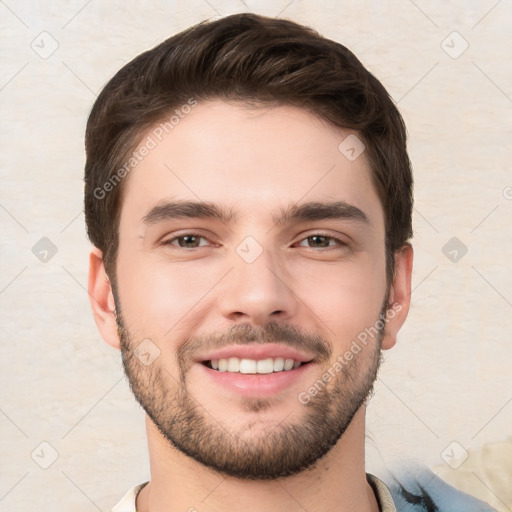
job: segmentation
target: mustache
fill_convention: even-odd
[[[333,352],[332,344],[321,336],[309,334],[295,326],[272,321],[264,326],[254,326],[247,324],[234,325],[226,332],[214,332],[203,335],[191,337],[178,348],[177,357],[181,367],[187,366],[193,359],[194,354],[199,350],[213,351],[231,345],[241,345],[274,343],[288,346],[300,351],[311,352],[319,364],[329,361]]]

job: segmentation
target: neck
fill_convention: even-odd
[[[361,512],[378,512],[379,508],[374,493],[366,480],[364,461],[365,405],[363,405],[357,412],[348,428],[335,446],[310,468],[294,476],[272,480],[252,481],[227,477],[203,466],[175,449],[161,434],[150,419],[146,417],[151,473],[151,480],[137,496],[137,512],[175,512],[179,511],[222,512],[242,509],[246,512],[275,512],[285,510],[292,512],[340,512],[357,510]]]

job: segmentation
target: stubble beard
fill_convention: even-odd
[[[182,354],[178,356],[179,382],[157,360],[147,367],[133,354],[137,344],[128,331],[118,310],[117,318],[123,366],[134,396],[163,436],[172,446],[201,464],[227,476],[250,480],[266,480],[295,475],[313,467],[341,438],[358,410],[373,393],[373,386],[382,360],[381,349],[384,327],[380,329],[375,338],[350,360],[344,360],[340,370],[334,373],[335,377],[304,404],[297,399],[297,414],[289,415],[296,419],[283,418],[280,423],[264,426],[258,422],[246,425],[238,431],[230,431],[224,426],[222,412],[208,409],[187,390],[187,363]],[[246,325],[235,326],[238,340],[241,334],[247,339],[258,340],[283,338],[290,340],[291,332],[288,326],[272,322],[263,329]],[[271,399],[246,399],[240,401],[241,410],[253,413],[262,413],[273,405]],[[314,338],[313,346],[320,347],[323,342],[322,360],[326,368],[333,365],[332,350],[328,341]],[[301,338],[301,346],[306,346],[310,338]],[[385,314],[387,301],[384,302],[380,317]],[[314,378],[321,379],[321,373]]]

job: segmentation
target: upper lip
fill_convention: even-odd
[[[207,354],[198,356],[196,360],[202,362],[227,358],[234,357],[241,359],[251,359],[256,360],[281,357],[285,359],[292,359],[303,363],[311,361],[314,358],[309,354],[300,352],[288,346],[271,343],[254,345],[234,345],[225,347]]]

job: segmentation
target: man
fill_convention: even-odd
[[[239,510],[252,511],[392,511],[399,502],[436,511],[422,491],[412,495],[402,484],[392,489],[364,470],[365,400],[370,397],[383,351],[392,347],[408,313],[413,255],[411,244],[412,178],[403,120],[384,88],[345,47],[293,22],[243,13],[194,26],[134,59],[117,73],[98,97],[88,121],[85,205],[88,234],[94,246],[90,258],[89,291],[96,324],[106,342],[119,349],[133,393],[146,412],[152,481],[133,488],[113,510],[151,512]]]

